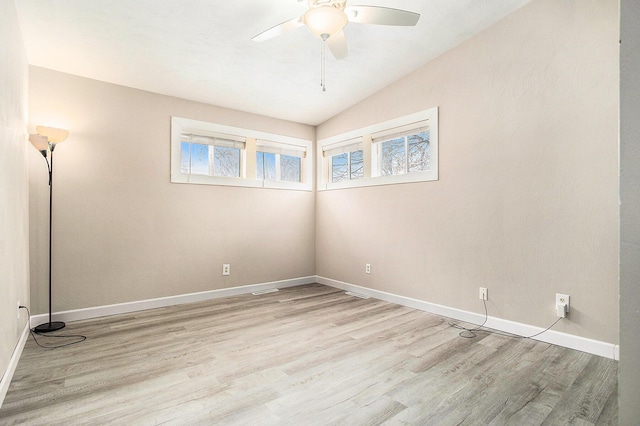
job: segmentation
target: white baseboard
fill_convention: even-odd
[[[53,313],[52,320],[69,322],[137,311],[238,295],[271,289],[291,287],[315,282],[344,290],[362,294],[371,297],[458,320],[478,324],[484,322],[484,315],[458,309],[360,286],[320,276],[307,276],[298,278],[188,294],[88,308]],[[534,338],[537,340],[585,352],[616,360],[619,360],[619,345],[590,339],[550,330]],[[527,336],[542,332],[543,328],[489,316],[485,327],[522,336]],[[31,316],[31,327],[48,321],[48,314]]]
[[[484,315],[419,300],[343,282],[320,276],[316,276],[316,282],[347,291],[351,291],[375,298],[435,314],[470,323],[481,324],[485,319]],[[550,330],[534,338],[540,341],[612,359],[619,360],[619,346],[615,344],[594,340],[556,331]],[[545,329],[534,326],[489,316],[485,327],[522,336],[529,336],[540,332]]]
[[[269,289],[291,287],[306,284],[310,284],[315,282],[315,276],[297,278],[228,288],[159,298],[79,309],[52,313],[52,321],[61,321],[68,322],[107,316],[181,304],[190,303],[238,295],[250,293]],[[41,314],[31,316],[31,327],[44,323],[48,321],[48,314]]]
[[[29,324],[25,322],[25,326],[22,334],[16,346],[15,347],[6,370],[3,375],[0,381],[0,408],[1,408],[17,366],[29,334]]]

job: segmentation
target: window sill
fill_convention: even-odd
[[[312,191],[312,184],[282,181],[257,180],[228,177],[216,177],[200,175],[189,175],[179,174],[171,176],[171,183],[188,184],[192,184],[241,187],[294,190],[305,191]]]
[[[437,181],[438,177],[437,172],[429,171],[427,172],[415,172],[407,174],[388,176],[384,176],[342,181],[334,183],[325,183],[318,186],[318,191],[332,190],[363,187],[387,185],[433,181]]]

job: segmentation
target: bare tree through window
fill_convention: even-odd
[[[279,180],[293,182],[301,182],[302,169],[302,161],[300,157],[281,154],[277,154],[266,152],[256,151],[256,178],[260,180],[278,180],[278,171],[280,176]]]
[[[358,179],[363,178],[364,174],[363,173],[364,169],[363,156],[363,151],[361,150],[350,152],[350,179]]]
[[[333,155],[331,158],[331,181],[335,183],[347,180],[359,179],[363,177],[363,150],[358,150],[356,151],[349,152]]]
[[[412,172],[429,170],[430,164],[430,153],[429,130],[414,134],[396,138],[381,142],[381,150],[380,171],[382,176],[397,175]]]
[[[219,146],[214,146],[214,176],[235,177],[240,177],[240,149],[236,148]]]
[[[395,175],[405,173],[406,158],[405,143],[405,138],[397,138],[389,141],[382,142],[382,160],[381,175],[385,176],[388,175]]]
[[[208,175],[234,177],[240,177],[240,149],[236,148],[186,142],[181,142],[181,173],[196,175]]]
[[[331,157],[331,176],[332,182],[340,182],[348,179],[348,153],[342,153]]]
[[[284,155],[280,155],[280,164],[281,180],[285,181],[294,182],[301,182],[301,161],[300,157]]]
[[[417,134],[408,136],[408,172],[421,171],[428,171],[430,167],[430,149],[429,132],[425,131]]]

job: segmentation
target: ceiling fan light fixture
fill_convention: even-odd
[[[345,13],[341,10],[335,7],[329,5],[310,8],[304,15],[304,22],[312,33],[324,39],[332,37],[341,32],[344,27],[348,23],[348,19]]]

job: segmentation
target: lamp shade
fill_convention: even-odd
[[[329,38],[339,33],[345,26],[348,22],[348,18],[344,12],[336,7],[326,5],[309,9],[304,15],[304,22],[311,32],[323,38]]]
[[[69,132],[66,130],[57,128],[42,126],[36,126],[36,129],[39,135],[46,137],[49,142],[54,143],[59,143],[64,141],[68,136]]]
[[[37,134],[30,134],[29,136],[29,140],[34,147],[39,151],[46,151],[48,148],[48,139],[44,136]]]

